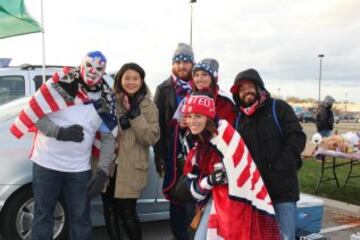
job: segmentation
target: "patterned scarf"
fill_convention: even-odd
[[[240,106],[240,111],[244,113],[245,115],[250,116],[254,114],[258,108],[262,106],[266,100],[270,97],[268,92],[264,91],[265,90],[260,90],[260,96],[251,106],[247,107]]]
[[[189,83],[190,81],[188,82],[181,79],[173,75],[173,84],[175,91],[177,101],[177,105],[179,104],[184,97],[192,93],[192,88],[190,84]]]

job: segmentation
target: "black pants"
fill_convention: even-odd
[[[114,198],[115,184],[115,177],[110,179],[109,185],[106,192],[102,194],[103,205],[104,211],[104,215],[106,226],[109,236],[111,240],[116,240],[121,239],[120,232],[120,225],[121,221],[129,240],[142,240],[142,232],[141,227],[136,210],[137,198],[125,198],[127,199]],[[116,171],[114,175],[116,177]]]
[[[187,240],[192,239],[191,235],[194,233],[190,231],[189,226],[194,216],[195,212],[195,206],[194,202],[190,202],[182,204],[179,204],[170,202],[170,222],[171,230],[176,240]]]

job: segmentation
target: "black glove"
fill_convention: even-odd
[[[74,124],[74,125],[67,127],[60,127],[58,133],[56,137],[57,140],[62,141],[66,141],[81,142],[84,140],[84,136],[83,127],[77,124]]]
[[[131,107],[130,111],[127,113],[129,113],[129,117],[130,119],[134,119],[135,118],[141,114],[139,106],[133,106],[135,107]]]
[[[227,177],[226,172],[224,168],[220,169],[217,169],[213,171],[213,173],[208,176],[208,183],[213,186],[216,185],[222,185],[227,183]]]
[[[96,196],[101,193],[101,192],[103,189],[108,178],[106,174],[103,170],[99,169],[98,168],[95,174],[94,174],[88,182],[86,186],[87,190],[87,196],[91,198]]]
[[[126,130],[126,129],[130,128],[129,116],[126,114],[122,116],[119,119],[119,123],[122,129],[122,130]]]

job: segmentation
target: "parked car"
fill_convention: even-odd
[[[359,123],[359,118],[357,116],[350,114],[344,114],[346,115],[342,115],[339,117],[339,121],[343,123]]]
[[[9,128],[20,111],[28,101],[30,97],[25,97],[0,106],[0,160],[1,164],[0,173],[0,226],[1,234],[7,239],[15,240],[22,239],[31,239],[31,227],[34,209],[34,201],[31,188],[32,172],[32,161],[29,160],[29,155],[33,139],[33,134],[29,133],[25,134],[23,138],[18,140],[10,133]],[[148,184],[146,188],[139,199],[137,207],[140,219],[143,221],[149,221],[167,219],[169,216],[168,209],[168,201],[163,197],[161,187],[162,181],[157,174],[155,170],[154,164],[150,164],[150,171]],[[66,207],[61,199],[57,204],[54,214],[55,225],[54,228],[54,239],[65,239],[68,221],[67,222]],[[96,197],[91,203],[91,215],[94,226],[104,225],[102,203],[100,197]],[[153,153],[150,160],[153,161]]]
[[[298,114],[297,115],[298,119],[300,122],[307,123],[315,123],[315,118],[314,113],[310,112],[303,112]]]

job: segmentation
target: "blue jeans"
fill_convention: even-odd
[[[275,211],[275,217],[279,225],[282,237],[283,240],[294,240],[295,238],[295,231],[296,211],[296,202],[282,202],[284,203],[279,203],[274,205]]]
[[[183,204],[177,204],[170,202],[170,220],[171,230],[176,239],[177,240],[187,240],[189,239],[188,232],[188,227],[192,220],[194,216],[195,212],[195,206],[193,202],[191,202]]]
[[[72,173],[66,172],[60,172],[42,167],[34,163],[33,166],[33,181],[32,185],[35,203],[35,210],[32,228],[32,240],[48,240],[52,239],[53,233],[54,218],[53,215],[56,203],[61,195],[64,197],[68,214],[69,228],[69,239],[74,240],[88,240],[92,239],[92,225],[90,217],[90,205],[86,190],[86,185],[91,176],[91,171],[77,172]]]
[[[203,240],[207,239],[207,234],[209,217],[211,212],[212,200],[211,198],[208,203],[206,205],[204,210],[203,211],[200,222],[195,234],[194,240]]]

